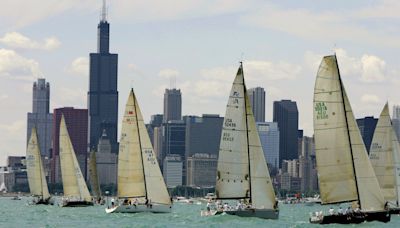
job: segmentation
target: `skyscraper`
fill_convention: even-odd
[[[267,163],[269,168],[279,168],[279,131],[277,123],[273,122],[257,122],[257,128],[264,154]]]
[[[400,119],[400,105],[394,105],[393,108],[393,114],[392,119]]]
[[[257,122],[265,122],[265,92],[264,88],[258,87],[254,88],[252,88],[248,89],[248,93],[250,102],[255,120]]]
[[[88,126],[88,109],[75,109],[71,107],[62,108],[54,109],[53,136],[53,152],[51,168],[52,168],[51,183],[59,183],[61,180],[59,153],[60,146],[59,143],[59,138],[61,117],[63,114],[65,119],[68,132],[82,173],[86,180],[87,174],[87,148]]]
[[[185,116],[184,119],[186,123],[185,151],[185,158],[190,157],[195,154],[206,154],[218,156],[222,129],[223,120],[224,118],[218,115],[208,114],[203,114],[202,117],[194,116]]]
[[[103,130],[106,130],[111,144],[112,152],[116,153],[118,150],[117,136],[118,116],[118,100],[117,79],[118,55],[109,53],[109,24],[106,18],[106,8],[104,3],[101,21],[99,23],[97,29],[97,53],[90,53],[90,71],[88,96],[89,134],[89,149],[97,149],[98,141],[102,135]]]
[[[357,119],[357,124],[360,130],[361,135],[363,139],[364,143],[368,153],[369,153],[370,148],[372,141],[373,135],[375,131],[376,126],[378,119],[373,117],[374,116],[367,116],[369,117],[361,118]]]
[[[279,101],[274,101],[273,110],[273,122],[277,122],[280,133],[279,160],[279,166],[281,167],[283,160],[290,160],[298,158],[298,119],[299,117],[298,112],[297,105],[295,101],[287,100],[283,100]]]
[[[166,89],[164,95],[164,109],[163,122],[166,123],[171,120],[181,120],[182,118],[182,104],[181,91],[178,89],[172,88],[174,89]]]
[[[392,124],[394,129],[396,133],[397,138],[400,139],[400,105],[395,105],[394,104],[393,109]]]
[[[52,123],[53,117],[52,113],[49,113],[50,87],[49,83],[44,80],[46,79],[39,79],[33,83],[33,91],[32,112],[27,114],[27,143],[28,143],[31,133],[32,128],[36,126],[38,137],[41,154],[44,157],[50,157],[51,151],[51,145]]]

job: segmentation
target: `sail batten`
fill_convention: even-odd
[[[44,200],[49,199],[50,197],[44,171],[39,145],[38,139],[37,132],[35,127],[32,128],[31,136],[28,143],[27,154],[26,158],[28,163],[26,164],[27,168],[28,182],[31,194],[35,196],[40,196]]]
[[[62,115],[60,123],[60,160],[62,179],[64,192],[64,196],[81,199],[87,202],[91,202],[92,199],[83,176],[77,159],[74,150],[68,131],[65,120],[64,115]]]

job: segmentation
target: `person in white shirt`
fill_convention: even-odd
[[[332,215],[334,215],[334,209],[331,207],[329,210],[329,214]]]
[[[341,207],[339,207],[338,212],[339,215],[342,215],[343,213],[343,211]]]

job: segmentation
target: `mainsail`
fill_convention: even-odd
[[[44,200],[49,199],[50,195],[48,189],[47,182],[45,176],[41,158],[40,150],[38,142],[37,131],[35,127],[32,128],[31,136],[28,143],[27,154],[26,158],[27,160],[27,165],[26,163],[27,169],[28,181],[31,194],[35,196],[40,196]]]
[[[382,111],[376,126],[370,149],[370,159],[385,199],[395,205],[398,203],[400,178],[398,173],[400,167],[399,160],[400,156],[399,143],[390,119],[388,106],[387,102]]]
[[[133,91],[131,90],[126,106],[122,124],[118,166],[118,196],[121,198],[142,198],[151,200],[152,203],[171,204],[170,198],[156,158],[148,135],[138,103]]]
[[[101,197],[101,191],[99,183],[98,175],[97,170],[96,157],[96,153],[95,151],[91,151],[90,153],[89,160],[89,171],[91,187],[94,198],[95,197],[98,199],[102,198]]]
[[[74,150],[67,128],[64,116],[62,114],[60,125],[60,160],[62,179],[64,192],[64,196],[81,199],[91,203],[92,198],[91,197],[84,179],[75,154]]]
[[[221,138],[217,172],[217,176],[216,191],[218,199],[249,199],[254,208],[273,208],[275,201],[275,195],[262,149],[258,133],[249,100],[244,80],[243,69],[241,64],[234,80],[228,101]]]
[[[314,92],[314,132],[318,175],[322,202],[326,204],[353,201],[357,200],[360,205],[362,211],[375,211],[384,210],[384,200],[377,180],[368,156],[356,122],[345,90],[340,77],[339,69],[337,63],[336,56],[325,56],[322,61],[318,71]]]

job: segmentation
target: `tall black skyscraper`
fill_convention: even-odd
[[[97,28],[97,53],[90,53],[90,73],[88,97],[89,133],[89,148],[97,148],[99,138],[101,137],[104,129],[105,129],[109,137],[113,153],[117,152],[118,148],[117,138],[118,114],[118,102],[117,79],[118,55],[109,53],[109,24],[106,18],[106,8],[104,3],[101,20]]]
[[[379,119],[372,117],[374,116],[367,116],[369,117],[361,118],[356,120],[361,134],[368,153],[369,153],[372,140],[378,120]]]
[[[171,120],[181,120],[182,118],[182,100],[181,91],[178,89],[172,88],[174,89],[166,89],[164,95],[164,109],[163,122],[166,123]]]
[[[280,101],[275,101],[273,107],[273,122],[277,122],[279,128],[280,134],[279,157],[279,165],[281,168],[282,160],[290,160],[298,158],[298,111],[296,102],[289,100],[282,100]]]

